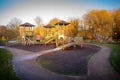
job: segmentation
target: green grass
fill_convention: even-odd
[[[116,71],[120,73],[120,45],[109,44],[105,44],[101,43],[102,44],[98,43],[94,43],[96,44],[106,46],[111,48],[112,50],[111,54],[110,55],[109,60],[111,64]]]
[[[16,76],[13,69],[11,63],[10,65],[10,61],[12,60],[12,55],[8,50],[4,49],[1,49],[0,47],[0,80],[19,80]]]
[[[114,68],[114,69],[120,73],[120,46],[116,45],[111,45],[113,44],[109,45],[106,46],[109,46],[112,50],[112,52],[109,59],[111,64]]]
[[[90,54],[86,57],[89,59],[95,54]]]

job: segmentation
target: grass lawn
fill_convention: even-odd
[[[106,44],[106,46],[110,47],[112,50],[112,52],[109,59],[111,64],[114,68],[114,69],[120,73],[120,46],[111,44]]]
[[[19,80],[16,76],[12,67],[11,63],[12,55],[8,50],[4,49],[1,49],[0,47],[0,80]]]

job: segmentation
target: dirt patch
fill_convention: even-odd
[[[52,49],[56,47],[55,46],[54,44],[50,44],[46,45],[47,46],[40,44],[42,45],[26,45],[17,44],[9,46],[10,47],[11,47],[15,48],[29,51],[36,52],[44,50]]]
[[[87,73],[87,67],[88,61],[92,55],[93,55],[102,48],[92,45],[84,45],[83,49],[82,47],[81,49],[80,46],[77,46],[77,48],[75,48],[72,46],[64,50],[64,51],[62,50],[54,52],[40,56],[37,59],[38,63],[43,67],[53,72],[55,72],[59,74],[70,75],[86,75]]]

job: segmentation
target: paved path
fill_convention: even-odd
[[[0,48],[5,48],[5,46],[0,46]]]
[[[89,60],[88,65],[88,72],[89,80],[120,80],[120,74],[119,74],[114,70],[109,62],[109,56],[111,52],[111,49],[107,47],[103,46],[100,46],[102,49],[98,52]]]
[[[13,59],[13,63],[14,69],[16,73],[21,80],[116,80],[118,79],[120,75],[115,72],[109,63],[108,58],[110,54],[111,50],[107,47],[105,47],[101,46],[102,49],[89,60],[88,65],[88,77],[84,78],[85,77],[74,77],[59,75],[48,71],[43,68],[40,67],[36,62],[36,57],[49,52],[55,51],[60,49],[61,48],[53,49],[49,50],[40,52],[31,52],[18,49],[12,48],[9,47],[8,49],[12,52],[14,56]]]
[[[84,77],[75,77],[60,75],[53,73],[45,69],[40,67],[36,62],[36,57],[41,55],[44,54],[48,53],[49,52],[55,51],[61,49],[59,48],[49,50],[36,53],[22,50],[18,49],[12,48],[9,47],[8,49],[13,53],[14,57],[13,58],[13,62],[12,60],[14,68],[14,69],[16,73],[21,80],[85,80]]]

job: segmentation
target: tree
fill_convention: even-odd
[[[42,26],[44,25],[39,26],[35,27],[34,32],[36,35],[44,36],[45,32],[43,31],[45,31],[43,27]]]
[[[3,36],[7,37],[6,31],[7,33],[8,31],[8,30],[6,26],[2,25],[0,27],[0,36],[2,37]]]
[[[86,24],[86,25],[94,27],[93,28],[94,35],[96,35],[103,36],[107,38],[112,36],[113,23],[113,19],[112,14],[110,11],[104,10],[93,10],[84,15],[84,20]]]
[[[14,29],[11,29],[6,26],[0,26],[0,37],[4,37],[10,40],[11,39],[13,39],[15,34],[13,30]]]
[[[7,26],[9,28],[9,31],[8,34],[10,34],[9,38],[11,36],[11,38],[10,39],[12,39],[12,38],[17,38],[19,36],[19,25],[21,24],[22,21],[19,19],[18,18],[13,18],[13,19],[11,19],[11,21],[8,24]],[[9,33],[9,32],[11,32]]]
[[[59,18],[54,18],[50,20],[49,23],[49,24],[54,25],[61,20],[57,19]]]
[[[71,18],[73,19],[69,19],[70,25],[69,24],[69,29],[70,35],[75,36],[76,36],[78,32],[79,22],[80,22],[79,19],[75,19]]]
[[[19,27],[19,25],[23,22],[21,20],[15,17],[16,18],[11,19],[11,20],[8,24],[7,26],[10,28],[15,29]]]
[[[42,24],[42,21],[40,17],[38,15],[35,19],[35,21],[38,27],[39,26]]]
[[[118,9],[114,11],[113,12],[114,24],[113,23],[114,26],[114,30],[113,28],[114,31],[114,35],[116,39],[117,37],[117,40],[120,36],[120,9]]]

